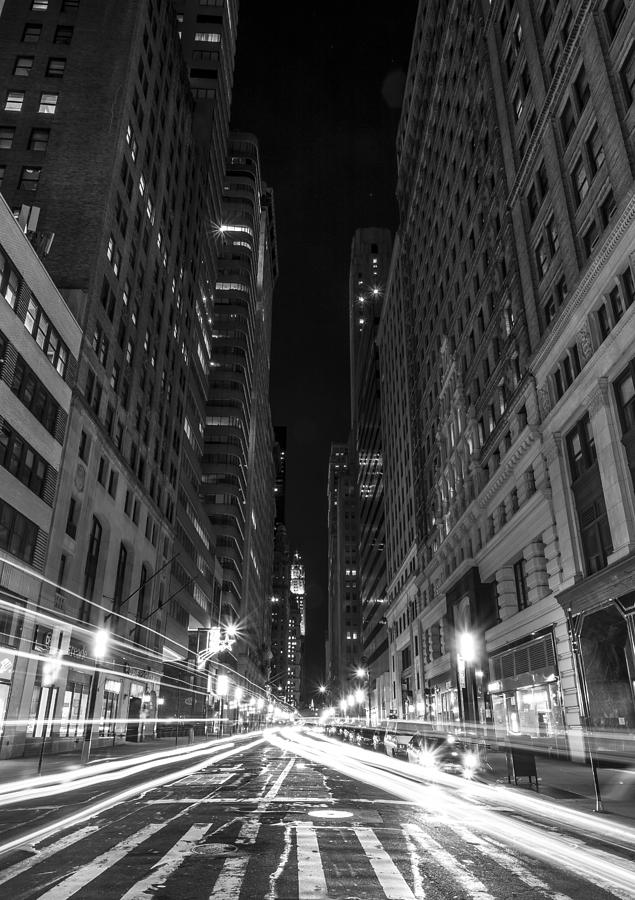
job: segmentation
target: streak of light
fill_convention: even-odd
[[[48,776],[40,776],[0,785],[0,807],[31,800],[36,800],[85,788],[104,785],[112,781],[130,777],[172,763],[209,755],[210,751],[233,749],[254,736],[252,734],[208,742],[191,747],[175,748],[145,755],[142,759],[138,757],[103,761],[88,768],[74,768],[62,773],[55,773]]]
[[[564,869],[626,900],[635,896],[635,866],[628,861],[593,847],[579,840],[573,841],[566,836],[527,822],[516,820],[479,804],[475,817],[474,801],[491,804],[498,799],[508,808],[510,804],[509,791],[493,792],[491,787],[468,781],[458,781],[465,789],[460,796],[441,787],[453,782],[442,779],[430,784],[412,774],[417,771],[407,763],[396,766],[397,761],[386,758],[376,762],[371,754],[365,759],[360,751],[329,741],[325,744],[285,730],[278,736],[270,736],[270,742],[281,749],[292,752],[391,794],[416,801],[424,812],[462,822],[472,819],[480,832],[513,847],[524,855],[531,855],[550,865]],[[622,846],[626,843],[635,848],[635,830],[622,823],[618,825],[593,819],[591,815],[557,805],[551,811],[549,802],[534,798],[514,797],[517,808],[539,816],[542,820],[552,818],[557,825],[567,824],[585,831],[592,830],[596,836],[614,840]],[[410,836],[419,843],[428,837],[418,826],[411,826]]]
[[[102,812],[153,789],[197,773],[212,763],[217,763],[238,753],[246,752],[263,743],[266,738],[260,737],[247,744],[230,748],[221,753],[208,755],[202,760],[184,769],[161,776],[134,786],[104,799],[61,820],[49,824],[4,844],[0,845],[0,857],[22,846],[37,844],[52,833],[58,833],[69,827],[81,825]],[[0,884],[4,882],[0,873]]]

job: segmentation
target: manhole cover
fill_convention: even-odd
[[[336,819],[353,818],[353,813],[348,811],[327,809],[318,809],[309,811],[308,815],[315,818]]]
[[[193,854],[212,857],[224,857],[236,854],[237,848],[233,845],[218,843],[209,843],[207,844],[201,844],[192,849]]]

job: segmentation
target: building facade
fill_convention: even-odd
[[[505,0],[472,8],[459,4],[420,4],[398,139],[400,227],[387,306],[404,309],[408,375],[406,392],[411,410],[416,539],[415,585],[404,610],[395,596],[388,611],[395,693],[402,687],[413,693],[414,709],[445,725],[490,725],[498,738],[517,733],[564,753],[581,753],[584,721],[611,731],[610,746],[620,746],[633,726],[633,607],[630,599],[633,542],[632,414],[633,266],[633,6],[621,2],[517,3]],[[391,352],[383,331],[382,354]]]
[[[329,462],[328,481],[328,631],[326,669],[326,684],[329,695],[335,699],[348,695],[354,682],[356,669],[361,665],[362,645],[358,571],[359,538],[356,467],[354,449],[350,444],[332,444]]]
[[[384,488],[384,454],[381,430],[381,384],[377,336],[390,264],[392,242],[390,233],[386,229],[364,228],[356,231],[352,241],[349,277],[349,323],[351,402],[351,426],[357,460],[357,486],[359,510],[359,597],[362,620],[362,651],[358,667],[365,669],[372,717],[385,718],[390,705],[390,687],[386,611],[386,570]]]

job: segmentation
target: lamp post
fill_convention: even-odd
[[[89,698],[88,719],[85,725],[84,732],[81,756],[81,763],[86,764],[89,760],[94,724],[93,722],[94,718],[100,678],[100,673],[97,667],[99,661],[103,660],[107,651],[110,634],[106,629],[99,629],[95,634],[93,646],[93,655],[95,662],[95,667],[91,679],[91,686]]]
[[[61,662],[60,664],[59,652],[53,652],[43,664],[42,677],[41,682],[43,687],[52,688],[58,678]],[[41,774],[45,744],[46,743],[48,727],[48,712],[50,708],[51,700],[55,706],[56,698],[56,691],[51,693],[47,705],[47,715],[45,715],[42,740],[40,750],[37,773]],[[51,725],[51,738],[53,731]]]
[[[358,667],[356,671],[357,678],[364,679],[366,688],[368,703],[368,715],[367,720],[369,727],[371,723],[371,701],[370,678],[370,671],[363,667]]]
[[[459,707],[462,725],[464,729],[470,721],[475,720],[473,682],[471,678],[468,679],[468,668],[473,665],[477,658],[476,642],[472,633],[464,632],[457,636],[457,666]]]

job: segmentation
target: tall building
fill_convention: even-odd
[[[259,182],[252,233],[218,262],[225,210],[233,198],[232,174],[225,176],[238,3],[226,0],[209,8],[191,0],[125,4],[115,17],[94,0],[48,0],[29,6],[8,0],[0,13],[0,187],[84,333],[76,370],[44,574],[59,586],[41,605],[60,621],[73,658],[89,663],[75,670],[67,659],[56,681],[57,699],[42,707],[41,674],[22,686],[21,715],[35,719],[23,740],[38,737],[46,714],[65,721],[53,727],[52,748],[74,747],[85,714],[92,666],[100,738],[142,739],[154,731],[161,691],[167,716],[185,688],[193,698],[191,712],[204,718],[209,699],[206,672],[196,669],[195,654],[208,647],[212,628],[220,623],[227,551],[217,547],[200,487],[206,467],[210,399],[215,387],[215,316],[222,330],[223,284],[233,254],[245,256],[250,282],[250,344],[259,361],[242,383],[247,408],[244,456],[253,483],[245,483],[243,519],[262,529],[261,535],[242,533],[251,560],[249,601],[239,598],[235,612],[246,620],[237,668],[246,678],[263,681],[270,568],[273,476],[270,460],[271,429],[266,401],[271,292],[276,274],[272,197]],[[94,654],[93,639],[101,626],[111,634],[103,668]]]
[[[368,672],[368,691],[372,716],[386,717],[390,703],[390,685],[386,617],[386,572],[383,447],[381,432],[381,386],[377,337],[390,263],[392,243],[390,233],[385,229],[365,228],[356,231],[352,243],[349,276],[349,323],[351,402],[351,427],[357,461],[357,485],[359,509],[359,596],[362,620],[362,651],[358,664]]]
[[[330,695],[335,698],[349,694],[362,653],[361,616],[359,597],[358,566],[359,540],[356,468],[353,447],[349,444],[331,444],[328,475],[328,628],[326,670],[327,685]]]
[[[579,753],[584,715],[593,727],[609,726],[625,733],[635,720],[634,689],[626,674],[633,669],[631,577],[635,501],[631,461],[633,301],[633,32],[635,10],[624,3],[481,2],[481,7],[420,3],[398,138],[398,193],[400,225],[380,336],[382,376],[388,378],[400,346],[389,337],[388,322],[402,319],[407,381],[396,396],[408,412],[414,493],[414,556],[406,557],[392,517],[399,491],[408,492],[408,472],[386,466],[389,599],[388,619],[393,689],[399,710],[428,715],[442,724],[491,724],[500,738],[519,732],[560,752]],[[395,546],[404,567],[394,589],[390,586]],[[391,448],[397,437],[397,415],[386,428]]]
[[[20,755],[27,740],[41,739],[45,722],[53,717],[59,690],[55,682],[61,656],[75,659],[80,644],[72,642],[71,630],[63,622],[64,597],[42,585],[53,522],[53,509],[58,496],[63,447],[71,409],[72,392],[81,340],[81,330],[24,232],[0,196],[0,730],[6,719],[14,723],[33,710],[28,729],[12,724],[3,729],[0,756]],[[56,614],[41,617],[37,610],[48,605]],[[70,717],[65,706],[62,716],[65,721]],[[86,630],[79,628],[75,633],[83,637]]]
[[[212,361],[205,423],[204,494],[207,514],[214,533],[223,572],[221,621],[238,623],[238,639],[235,653],[238,670],[252,682],[263,684],[268,671],[269,606],[273,550],[274,492],[273,433],[268,398],[272,290],[277,276],[277,260],[272,193],[261,181],[258,145],[253,135],[231,134],[229,145],[221,222],[218,228],[219,260],[213,300]]]
[[[306,630],[306,607],[307,603],[305,566],[302,561],[302,556],[296,551],[293,555],[290,572],[290,600],[296,614],[294,618],[295,624],[294,647],[294,683],[291,691],[294,699],[294,704],[297,708],[306,700],[305,689],[304,669]]]
[[[275,498],[275,513],[276,523],[284,523],[286,519],[286,464],[287,442],[287,430],[286,426],[274,426],[274,456],[276,475],[274,488]]]

